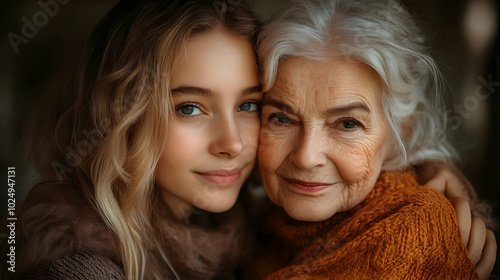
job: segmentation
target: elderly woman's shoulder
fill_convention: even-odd
[[[374,196],[372,202],[364,208],[378,213],[373,216],[371,227],[373,236],[372,241],[377,244],[379,250],[384,252],[384,259],[391,258],[395,260],[400,264],[407,264],[411,272],[420,273],[418,279],[440,278],[435,273],[443,273],[442,279],[463,279],[457,276],[461,274],[463,278],[476,279],[477,276],[474,271],[474,265],[468,257],[467,250],[462,241],[461,234],[454,208],[446,197],[439,192],[417,183],[414,172],[388,172],[381,175],[374,189],[378,194]],[[376,232],[385,233],[377,236]]]
[[[419,184],[416,179],[416,174],[410,170],[402,172],[386,172],[381,174],[374,190],[374,196],[387,201],[388,205],[396,204],[403,205],[414,210],[425,212],[429,211],[433,212],[442,211],[450,211],[450,213],[454,213],[453,207],[448,199],[442,194],[431,188]]]
[[[113,235],[101,217],[88,200],[79,186],[71,182],[44,181],[37,184],[30,190],[20,208],[19,222],[20,226],[20,249],[19,258],[22,262],[20,268],[30,270],[42,264],[56,261],[73,252],[85,251],[108,258],[119,263],[119,252],[118,245]]]
[[[378,211],[377,216],[382,217],[389,223],[396,225],[401,228],[412,231],[411,229],[418,231],[418,235],[423,236],[427,233],[429,237],[447,236],[451,236],[460,242],[461,238],[455,211],[450,201],[442,194],[426,186],[422,186],[417,182],[415,173],[410,171],[404,172],[387,172],[382,174],[377,182],[373,192],[371,200],[365,209],[372,207],[370,211]]]

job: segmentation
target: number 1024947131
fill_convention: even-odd
[[[7,193],[8,199],[7,203],[8,207],[8,215],[11,217],[15,216],[15,167],[8,167],[7,175],[8,195]]]

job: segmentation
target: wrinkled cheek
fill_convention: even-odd
[[[268,150],[272,150],[275,144],[275,137],[274,137],[269,133],[267,129],[263,128],[261,128],[259,138],[259,158],[260,156],[264,156],[266,155]]]
[[[373,173],[373,158],[374,152],[372,148],[365,145],[360,145],[360,143],[357,147],[343,148],[339,154],[343,154],[343,158],[341,159],[341,163],[337,165],[342,176],[346,182],[350,185],[356,185],[365,180]]]
[[[258,152],[259,169],[268,194],[272,195],[275,191],[271,191],[276,188],[276,177],[275,172],[279,166],[281,159],[281,151],[279,148],[279,143],[283,141],[278,139],[271,134],[266,131],[261,130],[260,136],[260,140]]]
[[[265,127],[261,127],[259,135],[259,142],[262,143],[269,143],[272,138],[270,136],[269,129]]]

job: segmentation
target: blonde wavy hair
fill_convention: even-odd
[[[254,44],[259,25],[253,14],[239,1],[213,1],[177,0],[161,1],[145,0],[141,1],[123,0],[118,3],[97,26],[91,37],[81,64],[64,97],[62,104],[70,104],[68,110],[61,117],[56,129],[56,144],[58,153],[51,166],[61,180],[69,180],[82,187],[90,202],[95,207],[118,240],[121,252],[121,259],[127,279],[141,279],[145,277],[148,249],[162,247],[158,238],[153,238],[153,207],[157,201],[155,189],[155,169],[160,157],[167,134],[169,118],[174,116],[169,84],[174,62],[191,37],[214,30],[220,30],[232,35],[246,38]],[[166,276],[159,271],[150,271],[149,265],[147,274],[159,278]],[[156,249],[164,262],[170,266],[168,259],[162,249]]]

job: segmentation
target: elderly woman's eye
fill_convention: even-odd
[[[352,130],[358,128],[360,126],[359,122],[358,122],[354,120],[345,120],[340,123],[341,128],[348,130]]]
[[[351,129],[356,127],[356,123],[352,122],[343,122],[343,127],[347,129]]]
[[[285,115],[280,113],[274,113],[270,115],[268,119],[271,121],[283,124],[289,124],[293,122]]]

